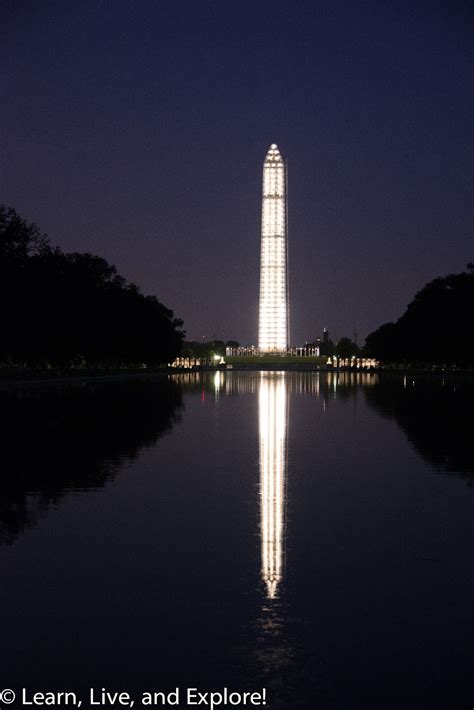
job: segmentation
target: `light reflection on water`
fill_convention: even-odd
[[[44,682],[60,663],[69,686],[98,672],[97,683],[115,687],[125,678],[138,686],[155,684],[158,665],[164,679],[186,684],[195,674],[209,684],[235,685],[247,690],[265,685],[272,702],[269,709],[398,708],[414,686],[417,707],[443,705],[455,686],[459,698],[466,696],[467,621],[471,608],[467,543],[469,485],[473,478],[474,460],[471,431],[472,387],[467,379],[384,376],[377,373],[217,372],[180,374],[154,382],[50,386],[47,391],[26,387],[0,395],[0,450],[2,458],[0,524],[8,544],[0,547],[0,608],[3,633],[22,653],[6,659],[5,674],[23,683],[25,664]],[[31,499],[45,502],[41,517],[33,510]],[[107,679],[103,667],[104,657],[110,662]]]
[[[287,471],[287,430],[288,412],[285,373],[275,373],[261,372],[258,388],[259,423],[259,465],[260,471],[261,543],[262,577],[266,586],[268,598],[273,599],[278,595],[278,590],[283,574],[284,521]]]

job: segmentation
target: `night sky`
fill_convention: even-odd
[[[379,324],[399,317],[418,289],[435,276],[461,271],[474,259],[471,200],[473,105],[469,50],[473,25],[467,2],[343,2],[239,0],[208,1],[120,0],[53,2],[10,0],[2,3],[0,55],[1,76],[1,202],[14,207],[66,251],[89,251],[103,256],[146,293],[154,294],[184,320],[188,338],[221,338],[256,343],[262,162],[270,143],[276,142],[288,163],[291,343],[313,340],[326,326],[334,337],[353,336],[355,322],[360,341]]]

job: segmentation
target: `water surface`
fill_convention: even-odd
[[[380,376],[376,374],[258,373],[219,372],[122,381],[16,386],[1,388],[0,617],[3,641],[2,682],[6,687],[51,690],[96,687],[133,691],[170,689],[195,685],[207,690],[227,687],[252,691],[266,687],[269,708],[469,708],[473,621],[472,510],[474,447],[472,442],[473,382],[463,378]]]

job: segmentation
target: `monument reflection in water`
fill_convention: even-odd
[[[267,596],[272,599],[278,596],[279,587],[283,577],[284,560],[285,510],[286,495],[287,465],[288,406],[285,373],[261,372],[258,390],[259,428],[260,507],[261,543],[261,574],[266,587]]]

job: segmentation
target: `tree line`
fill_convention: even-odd
[[[154,296],[143,296],[135,284],[127,282],[104,258],[88,253],[66,253],[50,244],[48,237],[35,225],[24,220],[14,209],[0,205],[0,364],[33,367],[60,367],[83,366],[91,367],[152,366],[170,362],[179,354],[202,357],[211,353],[224,354],[226,345],[238,346],[237,341],[183,342],[182,322]],[[409,304],[404,314],[395,322],[385,323],[367,336],[365,347],[361,349],[346,336],[336,342],[319,342],[321,355],[345,357],[364,355],[376,358],[386,363],[458,365],[467,366],[474,364],[474,264],[469,263],[465,272],[437,278],[428,283]]]
[[[170,362],[180,353],[184,335],[181,321],[154,296],[144,296],[135,284],[127,282],[104,258],[88,253],[66,253],[50,244],[48,237],[34,224],[26,222],[12,207],[0,206],[0,362],[5,365],[20,365],[30,367],[59,367],[84,366],[90,367],[151,366]]]
[[[474,264],[469,262],[465,272],[436,278],[425,285],[408,305],[403,315],[395,322],[385,323],[366,337],[366,352],[371,356],[388,363],[433,364],[444,366],[472,366],[474,362]]]

